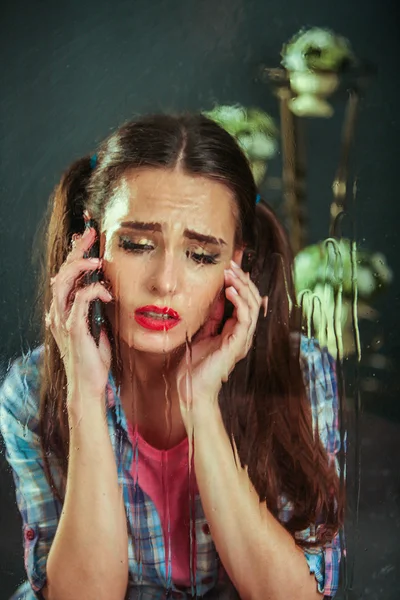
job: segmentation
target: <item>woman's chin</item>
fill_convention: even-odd
[[[165,330],[160,331],[144,330],[140,331],[135,327],[128,336],[124,335],[122,336],[125,342],[129,347],[141,352],[152,354],[161,354],[163,355],[172,353],[184,347],[186,343],[186,333],[182,328],[180,332],[172,330],[169,331]]]

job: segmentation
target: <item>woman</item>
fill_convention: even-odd
[[[284,231],[265,202],[256,202],[257,191],[248,163],[232,137],[215,123],[200,115],[167,116],[155,115],[126,124],[104,142],[95,157],[78,159],[65,173],[51,200],[44,287],[44,344],[14,364],[3,385],[1,401],[2,431],[14,477],[24,530],[25,561],[31,598],[89,599],[225,597],[233,589],[242,599],[315,599],[334,596],[337,587],[344,500],[338,481],[338,404],[333,359],[314,342],[296,334],[291,255]],[[99,298],[105,319],[98,345],[91,333],[90,305]],[[83,230],[88,217],[97,225],[101,258],[85,259],[97,238],[95,228]],[[85,285],[85,276],[102,271],[104,281]]]

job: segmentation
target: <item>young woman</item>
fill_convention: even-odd
[[[51,200],[44,282],[44,343],[14,363],[1,389],[1,426],[23,522],[26,572],[25,598],[120,600],[127,598],[219,598],[311,600],[334,596],[337,588],[340,556],[339,531],[343,521],[344,499],[338,476],[338,401],[333,358],[315,340],[303,338],[294,327],[296,313],[292,276],[292,259],[284,231],[267,204],[259,199],[248,163],[232,137],[211,120],[199,115],[155,115],[126,124],[104,142],[95,156],[79,159],[66,171]],[[99,344],[94,340],[90,317],[94,299],[100,299],[104,318]],[[85,276],[102,272],[102,282],[85,284]],[[85,258],[97,239],[101,258]],[[85,216],[97,227],[85,230]]]

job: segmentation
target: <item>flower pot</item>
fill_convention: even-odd
[[[290,84],[292,90],[297,96],[290,101],[290,108],[296,115],[300,116],[329,117],[333,115],[333,109],[326,100],[337,88],[339,84],[339,78],[336,73],[308,72],[294,71],[290,73]]]

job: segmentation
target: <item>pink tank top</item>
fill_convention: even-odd
[[[128,425],[128,433],[134,448],[137,441],[138,457],[138,467],[132,466],[131,470],[133,477],[137,476],[139,486],[151,499],[155,505],[161,521],[164,537],[164,545],[166,553],[166,573],[168,577],[168,562],[171,558],[172,580],[176,586],[190,586],[190,530],[189,507],[189,477],[188,473],[189,451],[188,437],[184,439],[180,444],[168,450],[159,450],[149,445],[133,427],[129,422]],[[191,477],[193,489],[193,494],[199,494],[194,472]]]

